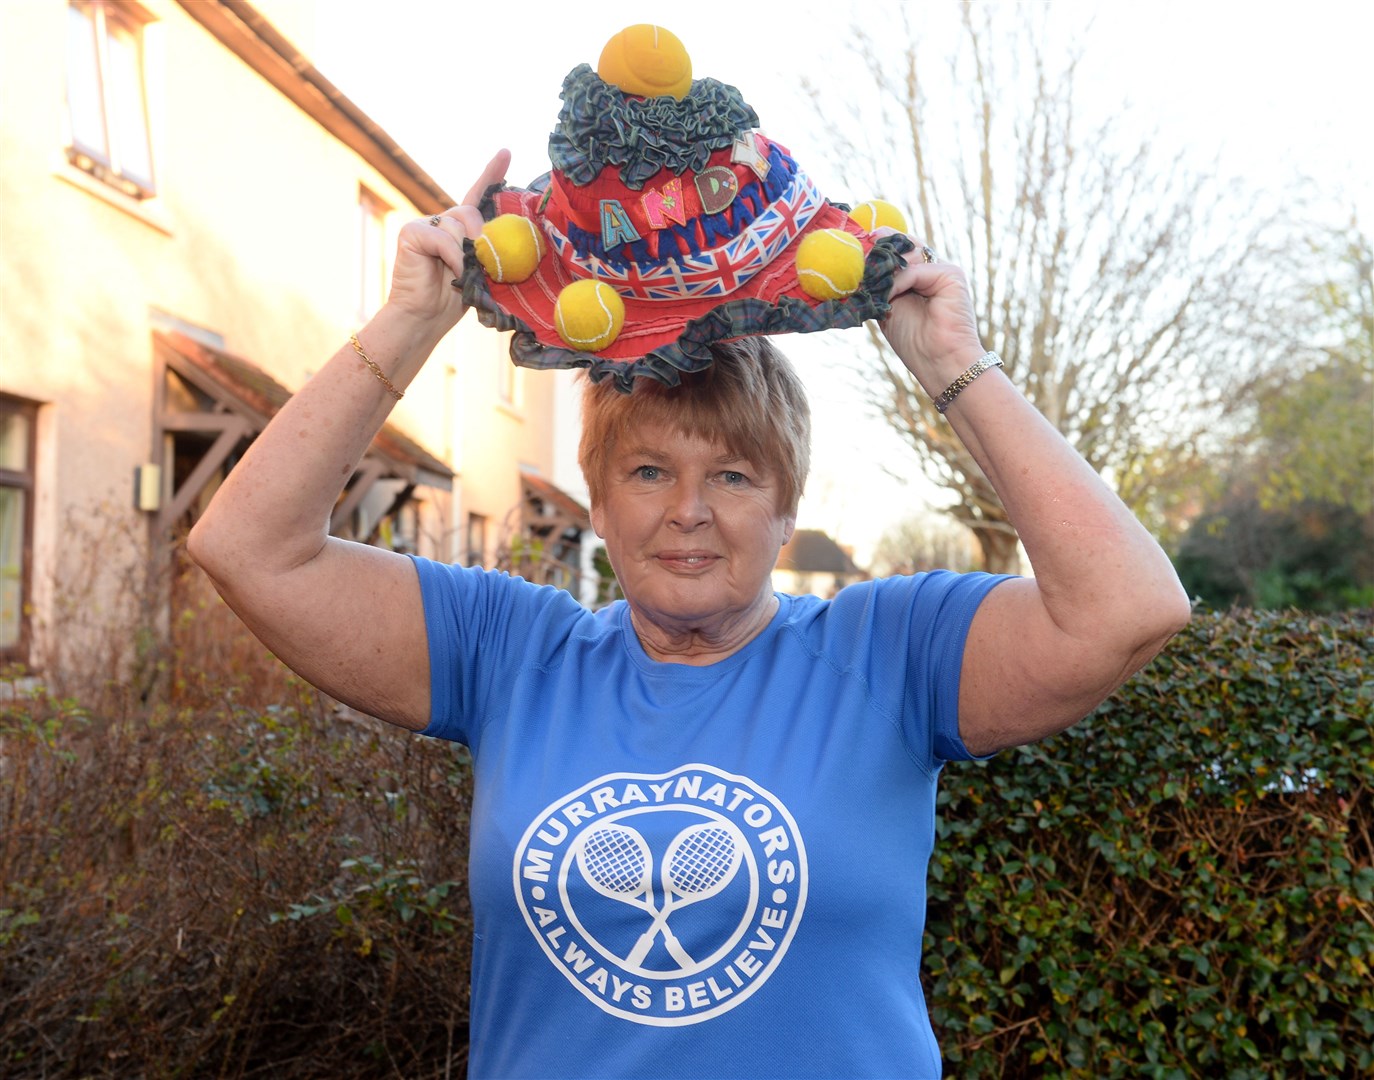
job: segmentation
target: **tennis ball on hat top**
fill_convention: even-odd
[[[482,233],[475,239],[474,246],[477,257],[491,279],[503,283],[520,283],[532,276],[544,254],[545,247],[540,228],[530,219],[518,214],[503,214],[484,224]]]
[[[860,204],[849,211],[849,216],[867,232],[872,232],[881,227],[890,227],[902,233],[909,232],[906,218],[902,211],[892,203],[875,199]]]
[[[863,246],[857,238],[844,230],[831,228],[813,232],[804,237],[797,250],[796,259],[799,283],[806,293],[816,299],[829,300],[844,298],[855,292],[862,281],[865,261]]]
[[[647,97],[671,96],[681,101],[691,89],[692,69],[690,57],[681,41],[667,29],[649,24],[639,24],[627,28],[612,37],[604,47],[598,62],[597,73],[604,81],[617,87],[625,93]]]
[[[555,326],[560,336],[569,347],[577,351],[594,352],[605,348],[615,341],[623,325],[625,314],[624,304],[618,293],[608,285],[592,279],[586,279],[569,284],[560,293],[554,309]]]

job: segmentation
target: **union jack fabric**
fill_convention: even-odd
[[[825,202],[810,179],[798,168],[786,190],[735,237],[720,247],[702,252],[700,256],[683,255],[653,266],[641,267],[630,262],[621,270],[597,258],[578,255],[569,239],[545,219],[543,225],[556,255],[573,275],[584,278],[593,277],[608,284],[625,296],[646,300],[676,301],[725,297],[741,287],[762,270],[799,236]]]

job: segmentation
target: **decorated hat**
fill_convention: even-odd
[[[549,141],[552,170],[524,190],[496,185],[483,198],[484,232],[467,246],[463,297],[488,327],[512,331],[511,356],[518,365],[537,368],[586,367],[594,381],[609,377],[626,393],[642,375],[676,386],[682,373],[710,365],[712,343],[753,335],[852,327],[887,314],[890,285],[912,243],[903,235],[874,236],[871,231],[883,224],[906,230],[900,211],[883,202],[865,204],[854,212],[825,199],[783,146],[760,133],[758,118],[735,87],[708,78],[692,79],[690,58],[679,40],[663,28],[641,24],[624,30],[609,41],[595,71],[581,63],[564,80],[558,124]]]

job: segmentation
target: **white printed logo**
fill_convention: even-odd
[[[514,887],[524,918],[547,956],[585,996],[608,1013],[648,1025],[675,1026],[701,1022],[735,1007],[762,985],[781,962],[802,914],[808,888],[803,840],[790,813],[772,794],[749,779],[695,763],[660,775],[621,773],[604,776],[554,802],[533,821],[518,844],[514,864]]]

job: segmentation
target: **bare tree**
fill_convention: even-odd
[[[948,518],[920,514],[898,521],[880,537],[873,554],[870,569],[875,575],[912,574],[939,568],[961,572],[982,568],[982,554],[971,532]]]
[[[970,272],[983,337],[1033,403],[1145,518],[1170,511],[1158,491],[1169,473],[1196,469],[1207,434],[1276,351],[1275,290],[1263,273],[1280,241],[1279,218],[1175,156],[1161,159],[1148,138],[1130,135],[1115,117],[1082,129],[1076,85],[1081,52],[1051,47],[1051,5],[963,5],[959,45],[945,72],[928,61],[908,19],[908,5],[899,5],[882,40],[855,28],[852,46],[870,74],[866,88],[807,86],[827,124],[835,161],[851,191],[882,191],[914,212],[911,229]],[[914,450],[926,474],[952,495],[948,513],[974,531],[991,571],[1017,568],[1017,537],[993,488],[871,323],[872,352],[859,361],[870,402]],[[835,109],[837,99],[850,102],[849,114]]]

